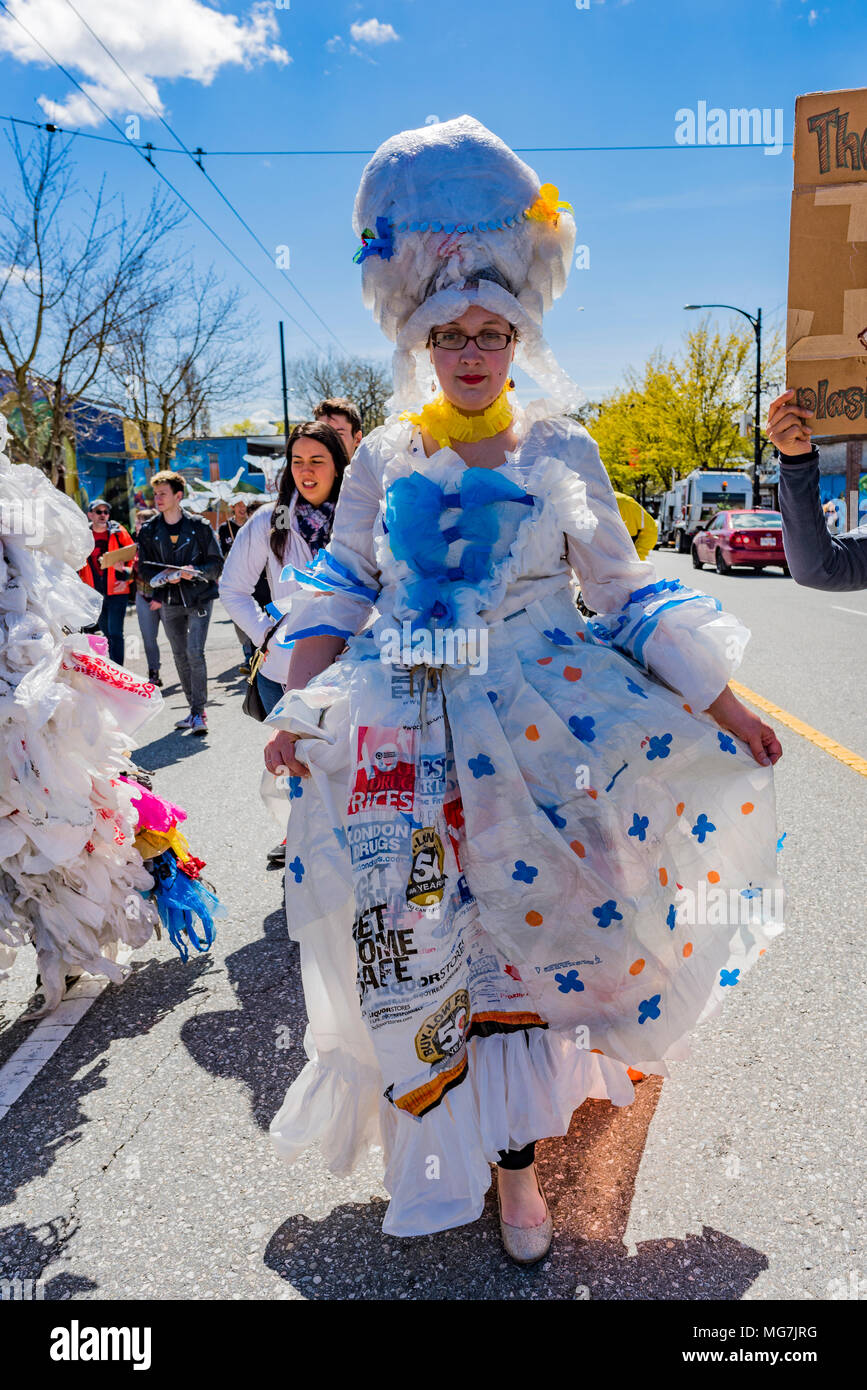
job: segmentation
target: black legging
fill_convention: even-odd
[[[520,1170],[530,1166],[535,1160],[535,1141],[518,1150],[501,1151],[497,1166],[507,1170]]]

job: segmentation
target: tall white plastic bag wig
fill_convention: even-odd
[[[541,184],[535,172],[478,121],[465,115],[453,120],[399,133],[383,143],[365,168],[356,197],[352,227],[364,243],[355,257],[361,261],[363,300],[388,338],[395,342],[393,411],[410,409],[429,399],[432,376],[426,346],[431,327],[457,318],[474,303],[507,318],[520,331],[515,360],[563,412],[583,403],[584,395],[558,364],[540,329],[543,315],[565,288],[575,240],[575,224],[568,206],[559,202],[556,188]]]

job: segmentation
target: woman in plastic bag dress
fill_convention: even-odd
[[[286,901],[289,934],[299,942],[309,1022],[306,1064],[270,1128],[277,1149],[290,1161],[315,1141],[333,1172],[347,1173],[374,1143],[385,1148],[386,1233],[417,1236],[478,1218],[496,1162],[504,1247],[520,1263],[540,1259],[551,1243],[551,1219],[535,1174],[533,1141],[567,1133],[573,1111],[589,1096],[626,1106],[635,1097],[628,1068],[665,1075],[667,1059],[685,1056],[687,1035],[739,986],[780,925],[773,768],[781,750],[773,731],[737,701],[727,685],[750,634],[711,597],[657,577],[635,554],[593,439],[565,413],[582,399],[541,336],[542,313],[564,289],[576,230],[567,203],[482,125],[464,116],[389,139],[365,168],[354,208],[365,301],[396,346],[394,414],[362,442],[344,482],[331,542],[305,577],[309,589],[295,598],[284,641],[295,641],[286,695],[272,713],[266,767],[289,775]],[[510,399],[512,357],[547,393],[523,412]],[[588,622],[575,608],[573,575],[596,617]]]
[[[141,773],[128,756],[139,728],[163,704],[154,684],[108,659],[106,639],[77,630],[97,622],[102,599],[77,573],[94,545],[86,515],[37,468],[8,461],[6,418],[0,413],[0,973],[11,968],[18,948],[31,943],[35,949],[46,1013],[59,1005],[67,985],[85,971],[123,983],[133,949],[145,945],[162,919],[183,959],[187,959],[189,941],[200,951],[213,941],[213,916],[226,912],[199,876],[205,862],[193,856],[178,825],[187,813],[140,786]],[[196,916],[203,922],[202,939],[192,926]]]

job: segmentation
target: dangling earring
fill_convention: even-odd
[[[516,385],[514,379],[510,377],[508,383],[508,390],[512,390],[516,389]]]

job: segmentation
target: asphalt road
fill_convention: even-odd
[[[132,976],[122,988],[108,987],[0,1123],[0,1277],[38,1279],[47,1298],[272,1299],[839,1299],[867,1294],[860,1225],[862,1220],[863,880],[865,778],[786,728],[777,778],[782,867],[789,893],[788,927],[721,1016],[699,1032],[691,1061],[677,1064],[672,1078],[642,1082],[629,1110],[589,1101],[576,1113],[569,1136],[540,1145],[540,1166],[558,1231],[549,1259],[529,1272],[515,1268],[500,1249],[493,1195],[480,1222],[443,1235],[403,1241],[381,1235],[385,1197],[375,1156],[348,1180],[331,1177],[314,1151],[290,1168],[272,1153],[266,1127],[303,1062],[304,1008],[296,946],[286,937],[281,873],[265,869],[264,852],[280,835],[258,798],[263,729],[241,714],[234,629],[218,606],[207,646],[212,682],[207,741],[172,731],[183,706],[178,687],[167,682],[165,707],[145,731],[136,759],[155,772],[155,789],[188,809],[190,839],[228,909],[212,953],[183,965],[166,939],[136,953]],[[867,595],[815,595],[774,573],[721,577],[707,570],[698,583],[744,619],[754,634],[738,677],[743,684],[865,757],[863,710]],[[35,1026],[20,1017],[31,999],[36,966],[21,952],[0,1013],[0,1065]],[[660,576],[695,579],[688,556],[655,555]]]

